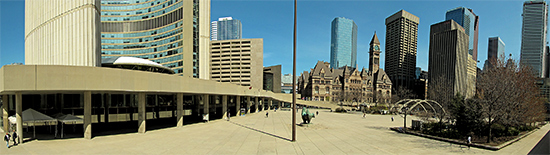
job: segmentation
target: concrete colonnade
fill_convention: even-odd
[[[110,123],[109,118],[109,109],[111,104],[112,94],[108,93],[99,93],[102,95],[92,97],[92,91],[85,91],[80,93],[80,104],[83,108],[83,135],[85,139],[91,139],[93,136],[92,127],[92,123],[96,122],[95,117],[97,117],[97,123]],[[222,118],[227,118],[228,111],[234,107],[235,111],[231,110],[231,116],[237,116],[241,115],[241,105],[246,103],[246,112],[250,113],[251,107],[255,106],[255,113],[265,109],[271,110],[273,105],[273,98],[255,97],[253,101],[251,99],[252,96],[237,96],[219,95],[221,100],[221,108],[223,116]],[[21,92],[15,92],[14,99],[10,97],[13,95],[6,94],[2,95],[2,100],[3,104],[2,108],[3,114],[3,130],[9,132],[9,121],[8,121],[10,102],[15,102],[15,110],[17,121],[16,129],[19,136],[19,141],[23,141],[23,129],[22,120],[23,96]],[[138,133],[146,133],[147,108],[147,93],[143,92],[130,94],[129,104],[134,106],[137,102],[137,118],[132,117],[135,112],[130,111],[130,121],[137,121]],[[189,109],[189,107],[184,108],[185,95],[182,93],[174,93],[172,98],[176,105],[171,116],[176,118],[176,127],[182,127],[184,123],[184,116],[187,116],[184,109]],[[193,95],[193,99],[192,103],[198,108],[202,105],[203,114],[210,114],[210,97],[213,95],[203,94]],[[63,94],[56,94],[59,95],[55,97],[54,102],[61,103],[60,108],[63,108]],[[46,102],[47,95],[40,94],[40,98],[41,102]],[[122,102],[126,103],[126,96],[123,95]],[[158,101],[158,95],[155,95],[154,103]],[[103,106],[102,109],[93,109],[98,106]],[[279,108],[281,102],[277,102]],[[197,111],[200,114],[200,109],[196,109]],[[100,115],[104,115],[102,120]],[[100,103],[91,103],[94,102],[102,102]],[[262,109],[259,108],[261,103]],[[95,101],[91,100],[95,97]],[[216,111],[220,112],[220,108]]]

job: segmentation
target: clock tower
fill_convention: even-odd
[[[370,43],[369,58],[369,71],[374,74],[375,73],[379,70],[380,52],[381,54],[380,47],[380,43],[378,38],[375,31],[375,33]]]

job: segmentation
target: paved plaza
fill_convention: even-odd
[[[90,140],[82,138],[43,140],[33,140],[8,149],[4,146],[0,147],[0,154],[309,154],[313,155],[324,154],[527,154],[538,142],[550,128],[548,125],[519,141],[498,151],[493,151],[475,148],[468,149],[467,147],[399,133],[389,130],[389,127],[402,126],[404,121],[400,116],[394,115],[395,121],[391,122],[391,115],[368,115],[364,118],[359,114],[349,114],[331,113],[322,109],[309,126],[297,126],[297,142],[290,142],[291,134],[291,111],[275,111],[270,110],[268,119],[265,115],[265,111],[255,114],[250,114],[243,117],[232,117],[231,121],[217,120],[206,123],[198,123],[186,125],[182,127],[174,127],[148,131],[143,134],[136,133],[120,134],[104,136],[97,136]],[[313,108],[310,112],[316,112]],[[301,118],[297,122],[301,122]]]

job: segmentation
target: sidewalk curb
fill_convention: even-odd
[[[488,150],[497,151],[513,143],[518,141],[527,136],[539,130],[545,126],[540,127],[515,138],[497,146],[494,146],[479,144],[474,143],[470,144],[470,146]],[[427,138],[446,142],[462,145],[468,146],[469,145],[465,142],[459,140],[444,138],[430,135],[412,132],[409,132],[405,131],[406,134],[408,134]],[[391,130],[398,132],[403,132],[399,130],[402,127],[392,127]],[[547,124],[544,126],[548,125],[550,124]]]

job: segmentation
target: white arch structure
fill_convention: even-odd
[[[412,99],[411,99],[403,99],[394,104],[391,108],[392,109],[396,108],[398,107],[394,107],[399,104],[404,104],[396,110],[403,113],[403,107],[408,107],[407,113],[408,113],[416,107],[419,106],[421,106],[424,111],[427,112],[428,112],[429,109],[435,113],[439,112],[436,108],[441,109],[439,110],[446,114],[446,112],[444,108],[437,102],[433,100]],[[428,107],[427,109],[425,105],[424,107],[424,104],[429,106]],[[432,106],[434,105],[438,105],[436,107]]]

